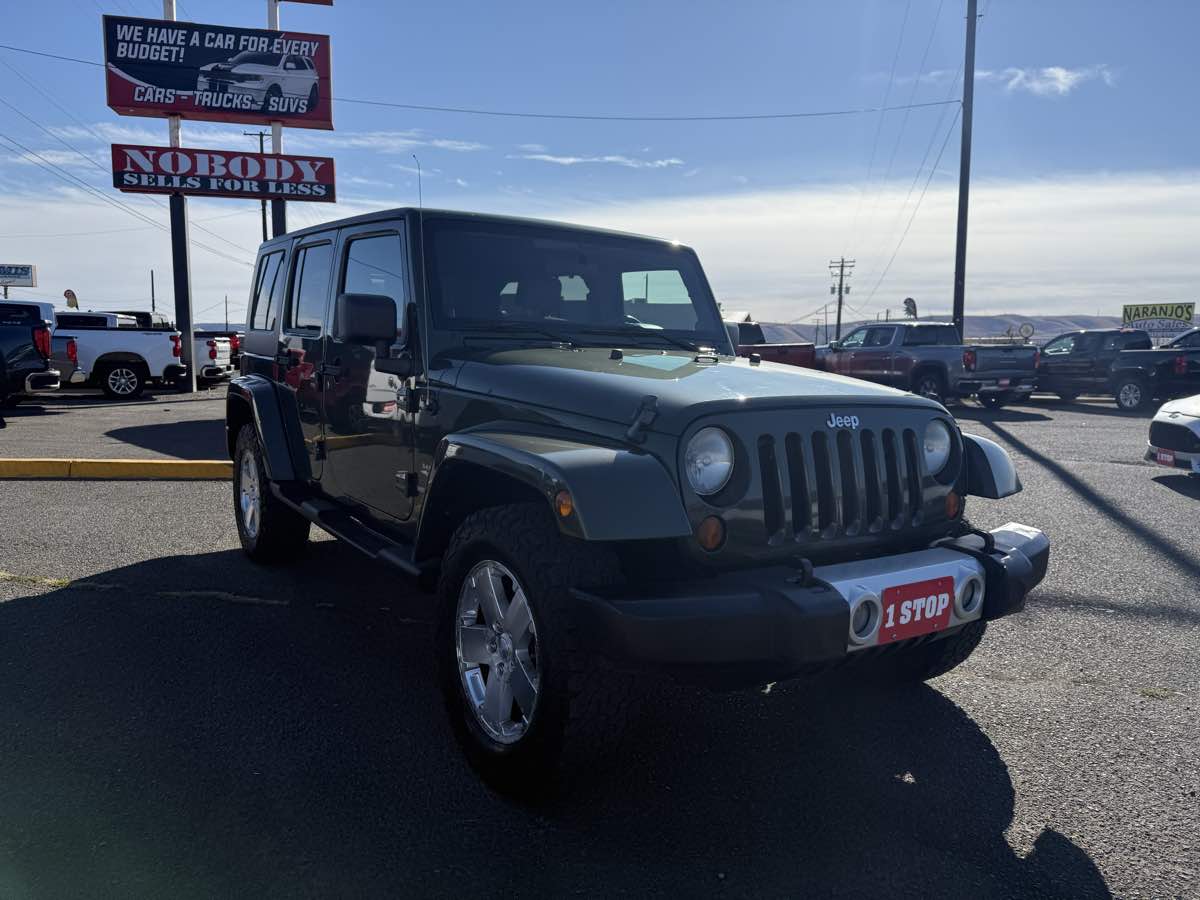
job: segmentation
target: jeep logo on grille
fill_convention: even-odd
[[[848,428],[852,430],[859,427],[860,421],[858,417],[853,415],[846,416],[830,413],[829,417],[826,424],[828,428]]]

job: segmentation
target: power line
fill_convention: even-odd
[[[703,122],[779,120],[855,116],[940,106],[959,101],[935,101],[912,104],[908,106],[885,106],[752,114],[673,115],[602,115],[534,112],[417,104],[358,98],[334,97],[335,102],[418,111],[511,118],[580,121],[661,122]],[[103,67],[103,63],[0,43],[0,49],[8,50],[99,67]]]
[[[868,305],[882,282],[888,273],[915,219],[930,183],[944,152],[960,114],[956,112],[927,178],[916,204],[901,236],[892,254],[871,291],[864,306]]]

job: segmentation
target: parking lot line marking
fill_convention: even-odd
[[[149,479],[180,480],[229,480],[232,475],[232,462],[224,460],[70,459],[35,458],[0,458],[0,478],[17,479],[40,479],[144,480]]]

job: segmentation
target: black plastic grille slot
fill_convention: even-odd
[[[892,429],[886,429],[883,433],[883,453],[888,485],[887,499],[888,503],[887,520],[894,527],[903,514],[904,509],[908,506],[907,478],[902,476],[901,454],[896,435]]]
[[[783,499],[775,447],[775,438],[770,435],[761,435],[758,440],[758,450],[763,500],[763,518],[768,540],[774,537],[782,530],[784,523],[784,514]]]
[[[826,435],[822,432],[817,432],[812,436],[813,460],[818,499],[818,510],[817,527],[822,533],[831,526],[840,523],[839,511],[835,503],[834,478],[831,469],[831,459]]]
[[[815,496],[810,495],[810,487],[811,481],[806,471],[806,463],[803,442],[799,434],[792,432],[785,436],[785,455],[788,472],[791,507],[791,517],[793,534],[802,535],[812,528],[813,519],[818,513],[813,509],[816,505]]]
[[[854,457],[854,442],[850,431],[842,430],[837,433],[836,441],[844,526],[845,532],[849,535],[858,534],[862,507],[859,494],[861,479],[856,477],[856,461]]]
[[[863,469],[865,476],[866,505],[865,514],[865,527],[870,530],[877,530],[882,516],[882,508],[884,501],[884,491],[881,485],[886,483],[886,478],[874,431],[864,430],[860,436]]]
[[[915,432],[907,428],[903,433],[903,443],[906,459],[906,470],[908,485],[908,502],[906,511],[911,517],[915,518],[919,516],[921,510],[922,492],[921,469],[918,456],[919,450]]]

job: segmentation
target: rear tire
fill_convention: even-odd
[[[234,512],[239,536],[244,552],[255,562],[276,562],[294,558],[301,552],[309,537],[310,522],[272,494],[256,430],[252,424],[246,424],[239,432],[236,444],[232,484]]]
[[[441,686],[452,730],[471,766],[495,789],[533,800],[560,785],[562,776],[603,760],[622,734],[632,699],[633,678],[608,666],[582,646],[574,624],[572,587],[611,584],[619,578],[618,562],[604,549],[562,536],[543,505],[527,503],[482,509],[468,516],[455,531],[444,557],[437,602],[435,644]],[[521,616],[509,612],[521,609],[519,596],[528,610],[526,631],[518,633]],[[497,597],[497,605],[488,613],[489,597]]]
[[[1147,384],[1144,379],[1134,376],[1120,378],[1114,385],[1114,398],[1119,408],[1128,412],[1137,412],[1146,409],[1152,402],[1151,393]]]
[[[898,680],[912,682],[925,681],[947,673],[965,661],[978,646],[986,630],[986,622],[976,621],[964,626],[954,635],[905,651],[896,661]]]
[[[107,364],[99,371],[98,379],[102,390],[109,399],[118,400],[129,400],[141,397],[150,375],[142,363],[119,362]]]

